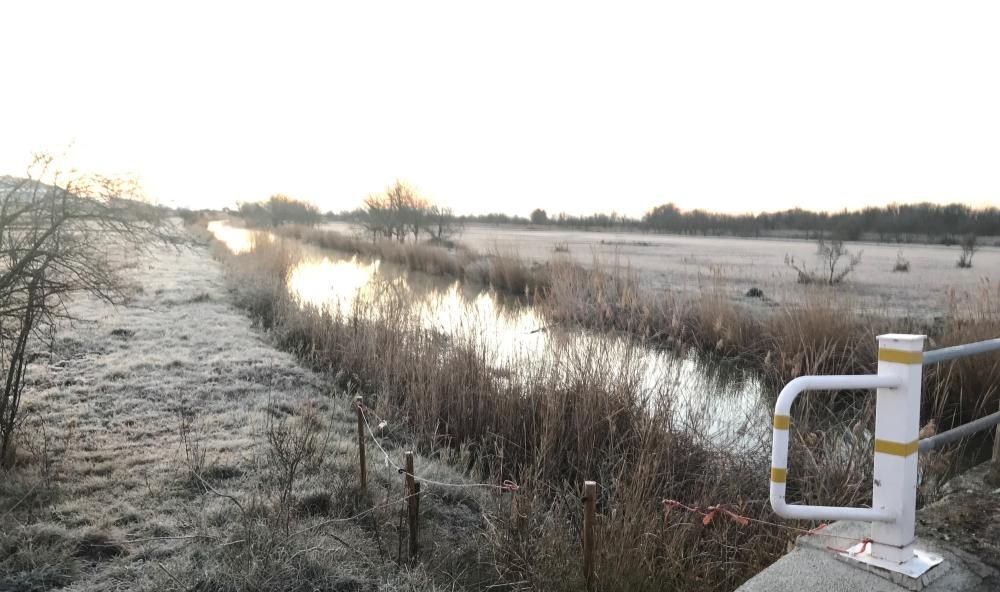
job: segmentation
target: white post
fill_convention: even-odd
[[[872,557],[900,563],[913,559],[915,532],[915,514],[917,479],[917,454],[921,395],[922,353],[925,336],[889,334],[878,337],[878,376],[899,377],[900,385],[896,388],[881,388],[877,389],[874,463],[873,508],[887,512],[896,517],[892,522],[872,522]]]

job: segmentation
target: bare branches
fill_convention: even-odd
[[[836,285],[841,283],[861,262],[863,251],[853,253],[845,247],[842,241],[835,240],[828,243],[821,239],[818,243],[816,256],[820,259],[821,271],[809,269],[803,263],[788,255],[785,258],[785,264],[797,272],[798,283],[805,284],[821,283],[829,285]]]
[[[370,195],[364,200],[359,222],[366,232],[371,235],[373,241],[382,238],[403,242],[411,235],[415,243],[419,239],[421,232],[426,232],[434,242],[446,242],[460,232],[461,227],[451,209],[433,205],[426,199],[419,196],[414,188],[398,180],[394,184],[387,187],[383,193]]]
[[[32,162],[24,179],[0,179],[0,358],[4,380],[0,411],[0,463],[9,463],[23,376],[32,338],[50,329],[56,321],[66,317],[66,300],[73,293],[88,293],[108,302],[122,302],[125,297],[121,273],[126,263],[125,252],[144,249],[155,240],[174,240],[174,228],[166,222],[160,210],[146,201],[135,180],[93,175],[67,174],[55,169],[52,156],[39,153]]]
[[[975,252],[978,250],[977,239],[973,233],[963,238],[961,244],[962,252],[956,266],[960,268],[972,268],[972,260]]]

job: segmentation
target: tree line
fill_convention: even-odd
[[[1000,209],[992,207],[978,209],[960,204],[939,205],[930,203],[896,204],[880,207],[868,207],[858,211],[818,212],[799,208],[759,214],[733,214],[715,213],[697,209],[685,212],[672,203],[655,206],[641,218],[631,218],[614,213],[577,216],[562,214],[551,218],[543,209],[535,209],[530,216],[530,223],[584,229],[622,229],[694,235],[724,235],[755,237],[786,233],[801,233],[813,238],[828,237],[841,240],[872,238],[885,242],[907,242],[917,240],[938,240],[948,243],[959,243],[959,237],[970,235],[1000,236]]]
[[[383,238],[396,241],[417,240],[422,236],[438,241],[449,241],[468,223],[550,226],[589,230],[628,230],[676,234],[753,237],[787,235],[844,240],[872,239],[884,242],[910,242],[921,241],[957,244],[966,236],[1000,236],[1000,211],[997,207],[975,208],[961,204],[940,205],[928,203],[896,204],[853,211],[819,212],[799,208],[756,214],[723,214],[699,209],[684,211],[672,203],[657,205],[638,219],[612,212],[577,216],[561,213],[550,217],[544,209],[537,208],[527,217],[498,213],[457,216],[451,209],[433,204],[408,184],[398,181],[380,193],[369,195],[358,209],[323,215],[310,203],[277,195],[264,202],[239,204],[239,213],[252,224],[276,226],[285,222],[314,224],[325,218],[353,222],[374,239]]]

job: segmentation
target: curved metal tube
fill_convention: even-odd
[[[890,522],[896,519],[890,513],[870,508],[794,505],[787,504],[785,500],[789,427],[789,413],[793,402],[802,392],[814,390],[863,390],[879,388],[896,388],[900,386],[900,378],[893,376],[863,375],[842,375],[838,376],[803,376],[790,381],[779,394],[775,407],[772,449],[772,461],[770,491],[770,503],[776,514],[786,518],[812,520],[844,520]]]

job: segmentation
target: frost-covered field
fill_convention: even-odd
[[[811,268],[819,268],[816,243],[802,240],[758,239],[677,236],[673,235],[543,230],[510,226],[468,225],[458,241],[484,253],[492,249],[516,252],[523,256],[542,262],[559,254],[556,249],[568,248],[569,256],[588,265],[597,257],[604,262],[619,261],[638,273],[645,286],[652,290],[677,292],[696,295],[706,290],[720,291],[733,299],[752,301],[743,296],[752,287],[763,289],[766,303],[794,303],[809,295],[829,295],[852,299],[857,309],[884,311],[891,314],[933,317],[947,313],[952,303],[966,309],[966,296],[980,301],[982,290],[990,290],[997,302],[997,290],[1000,283],[1000,248],[985,245],[975,255],[973,269],[960,269],[955,265],[961,250],[956,246],[908,244],[849,243],[846,247],[853,252],[863,252],[861,262],[843,285],[834,290],[797,285],[795,272],[784,263],[787,254]],[[892,272],[899,254],[911,263],[909,273]],[[351,232],[350,224],[332,223],[329,228]]]
[[[335,392],[329,377],[303,368],[292,355],[277,350],[230,301],[221,266],[203,248],[159,251],[131,271],[134,297],[128,306],[114,307],[86,297],[73,303],[69,312],[79,319],[56,334],[54,354],[36,356],[30,366],[23,401],[24,437],[18,448],[18,467],[0,475],[0,590],[41,590],[69,586],[74,590],[224,590],[240,588],[234,581],[277,591],[312,584],[326,589],[423,588],[423,570],[402,573],[382,569],[382,545],[364,529],[373,523],[337,522],[288,540],[286,549],[257,550],[257,563],[247,569],[240,540],[247,536],[233,497],[263,524],[273,507],[276,488],[267,435],[268,427],[303,425],[307,418],[324,443],[319,465],[301,470],[290,504],[294,526],[312,526],[332,517],[349,516],[367,507],[357,491],[356,419],[348,398]],[[462,546],[450,537],[477,540],[462,529],[478,527],[475,500],[457,495],[457,504],[445,505],[452,518],[428,528],[427,537],[446,546],[449,554]],[[380,501],[398,492],[399,476],[374,458],[370,468],[371,492]],[[419,458],[423,470],[441,479],[458,480],[443,464]],[[375,516],[387,523],[382,534],[395,540],[396,505]],[[195,468],[218,495],[192,475]],[[434,508],[433,491],[425,503]]]

